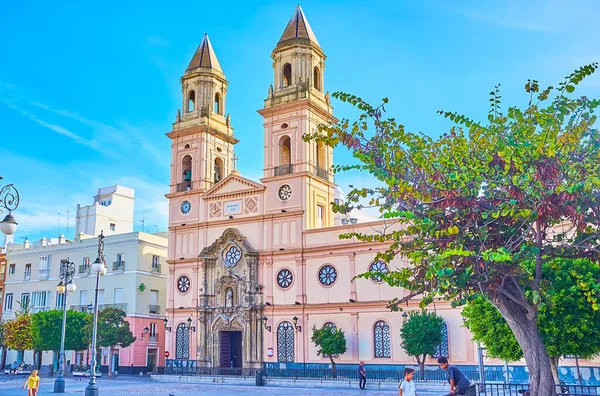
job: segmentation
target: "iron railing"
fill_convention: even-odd
[[[225,367],[205,367],[194,360],[184,360],[166,359],[166,366],[164,372],[167,375],[190,375],[213,376],[249,377],[255,377],[258,370],[259,371],[263,371],[259,368]]]
[[[149,307],[149,313],[152,314],[160,314],[160,306],[158,305],[154,305],[150,304]]]
[[[25,271],[24,274],[24,279],[25,281],[29,281],[31,278],[31,270],[27,271]]]
[[[99,304],[98,306],[98,310],[101,311],[108,308],[114,308],[119,309],[125,312],[127,312],[127,308],[128,304],[126,303],[117,303],[115,304]],[[89,309],[91,309],[91,304],[87,304],[83,305],[71,305],[69,309],[81,312],[88,312]]]
[[[292,164],[288,164],[286,165],[281,165],[274,168],[274,176],[279,176],[291,174],[293,173],[293,166]]]
[[[161,273],[161,265],[159,264],[154,264],[153,262],[151,272],[156,273]]]
[[[325,169],[319,167],[315,167],[314,170],[314,174],[318,177],[322,179],[330,181],[329,180],[329,172]]]
[[[124,271],[125,263],[125,261],[115,261],[117,262],[113,262],[113,271]]]
[[[179,192],[183,192],[188,191],[192,189],[192,185],[191,181],[185,181],[181,183],[178,183],[176,186],[176,191]]]
[[[158,334],[153,334],[155,335],[150,335],[149,338],[149,342],[153,343],[157,343],[158,341]]]
[[[81,274],[85,274],[89,275],[90,273],[90,266],[88,265],[82,264],[80,265],[79,266],[78,273]]]
[[[474,393],[471,395],[486,396],[535,396],[529,393],[529,385],[525,384],[503,384],[477,384],[473,385]],[[561,384],[556,387],[557,395],[562,396],[596,395],[600,395],[600,386],[596,385],[569,385]]]
[[[43,269],[39,269],[39,280],[46,280],[49,278],[49,274],[50,270],[47,268],[41,268]]]

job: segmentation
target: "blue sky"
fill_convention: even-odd
[[[179,79],[206,31],[229,81],[227,109],[240,142],[236,147],[241,173],[255,180],[262,176],[262,150],[262,121],[256,110],[261,108],[273,76],[270,55],[298,2],[292,1],[222,1],[217,2],[107,1],[102,2],[60,1],[5,2],[0,17],[0,171],[5,183],[15,183],[21,194],[21,206],[14,214],[20,224],[15,242],[26,236],[33,240],[65,233],[69,209],[71,238],[76,204],[89,205],[98,187],[119,183],[136,189],[136,229],[140,229],[143,215],[148,230],[166,230],[170,145],[165,133],[169,131],[181,101]],[[484,119],[488,109],[488,92],[498,83],[502,83],[504,105],[524,103],[523,87],[528,77],[538,79],[542,85],[555,84],[577,67],[600,59],[600,45],[597,29],[600,2],[590,1],[419,2],[397,1],[302,1],[302,7],[326,55],[325,90],[351,92],[375,102],[389,96],[388,112],[411,130],[438,136],[451,126],[436,114],[437,109],[456,110],[477,119]],[[577,93],[600,98],[600,73],[581,84]],[[337,175],[338,185],[347,189],[348,184],[373,184],[367,175]],[[350,154],[340,149],[334,153],[337,164],[350,161]],[[336,116],[350,115],[348,108],[334,102]]]

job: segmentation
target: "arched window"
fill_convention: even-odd
[[[294,362],[294,328],[290,322],[286,321],[279,324],[277,330],[277,352],[278,362]]]
[[[323,142],[317,142],[317,154],[316,158],[317,166],[318,168],[325,169],[326,167],[325,162],[326,164],[326,153],[325,146]]]
[[[233,307],[233,291],[231,288],[227,288],[225,295],[225,307],[229,308]]]
[[[290,137],[286,136],[282,136],[280,140],[279,146],[280,154],[280,165],[290,165],[291,163],[291,141]]]
[[[449,352],[448,337],[448,329],[446,324],[444,321],[443,325],[442,334],[442,342],[437,346],[436,351],[436,355],[433,357],[448,357]]]
[[[214,162],[214,182],[216,183],[222,180],[224,175],[224,168],[223,161],[221,158],[217,157]]]
[[[189,330],[187,324],[181,323],[177,326],[176,333],[176,359],[189,359],[190,340],[189,339]]]
[[[192,171],[192,157],[189,155],[185,155],[182,160],[182,179],[183,191],[186,191],[188,188],[191,189]]]
[[[314,68],[313,75],[314,86],[317,90],[321,91],[322,90],[321,85],[321,77],[319,68],[315,66]]]
[[[218,114],[221,114],[221,99],[219,93],[217,93],[215,94],[214,105],[214,112]]]
[[[391,358],[391,350],[390,329],[388,324],[384,321],[379,321],[375,323],[374,330],[374,358]]]
[[[188,107],[187,111],[190,112],[196,111],[195,110],[195,91],[191,90],[188,95]]]
[[[287,87],[291,85],[292,81],[292,69],[290,64],[286,63],[283,68],[283,87]]]

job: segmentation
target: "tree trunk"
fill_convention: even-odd
[[[337,378],[336,368],[336,364],[333,359],[331,355],[329,357],[331,362],[332,368],[332,378]]]
[[[108,362],[108,378],[112,378],[112,365],[113,355],[112,357],[113,351],[113,346],[109,347]]]
[[[419,366],[420,370],[421,381],[425,381],[425,363],[426,355],[423,355],[422,360],[418,355],[417,358],[417,362]]]
[[[522,349],[527,366],[529,370],[529,379],[531,395],[556,396],[556,389],[553,377],[550,359],[539,334],[536,319],[538,318],[528,318],[523,307],[502,296],[494,302],[509,326]]]
[[[560,384],[559,376],[558,371],[558,366],[560,358],[561,357],[552,357],[550,358],[552,373],[555,384]]]
[[[581,387],[582,385],[582,380],[581,376],[579,362],[578,357],[579,356],[575,355],[576,369],[577,367],[578,383]]]

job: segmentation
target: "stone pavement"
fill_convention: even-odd
[[[361,391],[357,389],[341,389],[268,387],[220,385],[171,382],[151,382],[149,378],[123,377],[114,379],[102,378],[98,380],[100,391],[100,396],[158,395],[169,396],[192,396],[196,395],[211,396],[238,396],[245,394],[271,396],[306,396],[325,395],[329,396],[368,395],[373,396],[378,395],[387,396],[398,395],[397,390],[371,390]],[[26,378],[5,376],[0,378],[0,396],[27,396],[27,392],[20,389]],[[66,395],[78,395],[83,396],[88,379],[78,379],[66,378]],[[53,378],[43,376],[41,380],[39,396],[53,394]],[[427,396],[440,395],[440,392],[418,392],[420,396]]]

